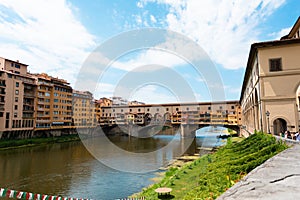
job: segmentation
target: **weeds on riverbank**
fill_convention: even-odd
[[[155,184],[139,193],[137,197],[144,197],[147,199],[158,199],[157,193],[154,190],[159,187],[169,187],[173,189],[171,198],[178,199],[184,199],[188,200],[195,199],[215,199],[238,181],[244,176],[256,167],[260,165],[268,159],[287,148],[287,146],[281,142],[277,142],[275,138],[270,135],[261,133],[257,133],[239,142],[232,142],[229,138],[227,145],[221,148],[213,154],[206,155],[198,159],[192,163],[185,166],[180,169],[174,168],[169,169],[160,183]]]
[[[36,138],[13,140],[0,140],[0,150],[5,149],[12,148],[16,148],[24,146],[34,146],[43,144],[58,143],[73,141],[77,141],[81,139],[79,137],[76,133],[76,135],[67,135],[55,137],[41,138]]]

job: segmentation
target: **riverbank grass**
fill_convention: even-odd
[[[262,133],[257,133],[239,142],[233,142],[230,138],[226,145],[213,154],[205,155],[191,163],[186,165],[181,168],[170,168],[165,174],[164,178],[159,182],[145,189],[138,194],[132,196],[140,198],[142,197],[153,200],[158,199],[158,195],[154,190],[160,187],[167,187],[172,188],[171,196],[164,198],[167,199],[184,199],[188,200],[193,199],[215,199],[223,193],[253,169],[260,165],[268,159],[287,148],[285,144],[281,142],[277,142],[275,138],[270,135]]]
[[[54,137],[42,138],[36,138],[13,140],[0,140],[0,150],[1,150],[24,147],[41,145],[45,144],[60,143],[74,141],[79,141],[80,139],[80,138],[77,134],[73,134],[71,135],[66,135]]]

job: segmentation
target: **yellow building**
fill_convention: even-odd
[[[35,124],[34,115],[34,106],[35,102],[36,86],[33,78],[27,75],[27,65],[19,62],[3,58],[0,57],[0,138],[26,138],[32,136]]]
[[[300,16],[289,34],[283,37],[279,40],[252,44],[250,51],[242,89],[240,101],[243,113],[243,133],[246,135],[252,134],[256,130],[261,130],[269,133],[278,134],[287,130],[294,132],[299,129],[299,101],[300,69],[300,62],[299,58],[300,52]]]
[[[109,119],[109,114],[106,113],[104,115],[104,111],[103,107],[108,107],[112,106],[113,101],[110,99],[103,97],[104,98],[100,98],[100,99],[95,101],[95,105],[96,119],[98,123],[98,124],[103,125],[108,123],[110,122],[106,120],[108,119],[109,121],[108,117]],[[105,115],[107,114],[107,116]]]
[[[43,130],[47,130],[51,129],[52,130],[67,129],[71,128],[72,122],[72,88],[66,80],[55,78],[44,73],[40,74],[32,74],[30,75],[36,79],[37,89],[36,114],[36,126],[35,131]],[[59,132],[54,134],[60,134]]]
[[[93,99],[93,94],[87,91],[81,91],[73,90],[73,121],[75,128],[92,128],[96,126],[97,124],[95,113],[95,107]]]

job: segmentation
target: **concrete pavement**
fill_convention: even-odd
[[[271,158],[261,165],[252,171],[239,182],[219,197],[217,200],[232,200],[236,199],[241,200],[272,200],[293,200],[300,199],[300,143],[292,145],[294,146],[286,150]]]

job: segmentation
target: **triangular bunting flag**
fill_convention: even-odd
[[[0,191],[0,197],[5,197],[6,195],[7,190],[3,188],[1,188]]]
[[[34,194],[34,200],[41,200],[41,195],[39,194]]]
[[[10,198],[14,198],[15,191],[13,190],[8,189],[7,192],[7,197]]]
[[[27,194],[26,192],[26,200],[33,200],[34,196],[33,198],[33,194],[28,192]]]
[[[42,200],[48,200],[48,195],[42,195]]]
[[[22,197],[24,193],[25,192],[18,191],[16,197],[18,199],[22,199]]]

